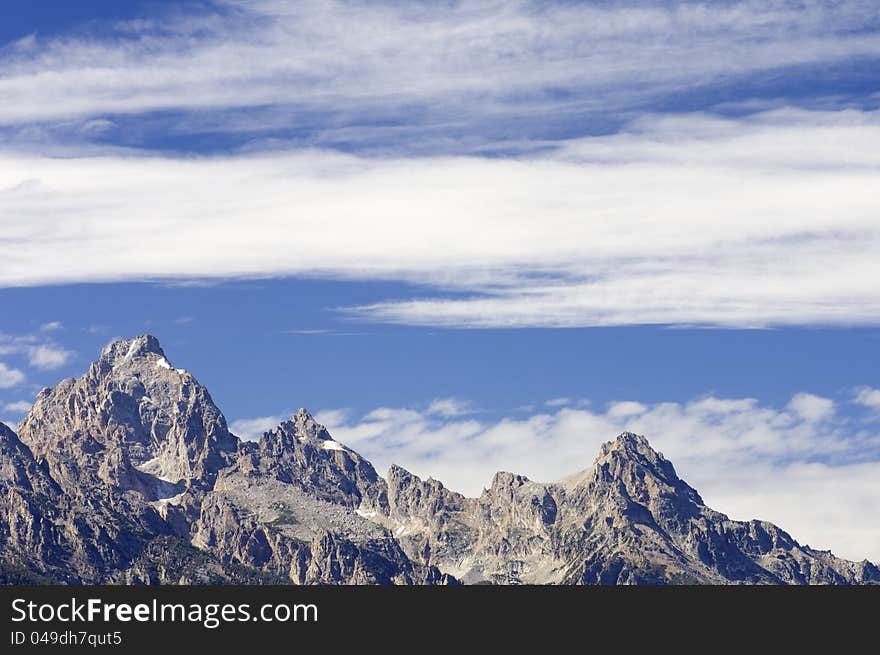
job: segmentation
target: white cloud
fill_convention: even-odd
[[[47,341],[44,336],[35,334],[15,335],[0,333],[0,355],[14,354],[26,357],[29,365],[42,370],[56,369],[65,364],[72,358],[75,353],[62,347],[51,341]],[[42,332],[58,329],[54,327],[55,323],[51,323],[49,329],[45,329],[45,325],[40,328]],[[61,323],[57,323],[60,329]]]
[[[449,397],[451,398],[439,398],[432,401],[425,412],[429,415],[435,415],[447,418],[469,414],[473,412],[471,402]]]
[[[18,414],[23,414],[29,411],[32,407],[32,403],[28,401],[15,401],[17,402],[6,403],[3,407],[5,411]]]
[[[235,420],[230,425],[230,430],[236,435],[245,440],[258,440],[264,432],[268,431],[278,426],[287,417],[280,415]]]
[[[868,408],[880,410],[880,389],[877,389],[869,387],[861,387],[855,390],[853,402]]]
[[[582,398],[559,397],[549,399],[544,402],[545,406],[553,408],[564,407],[585,407],[591,404],[590,398]],[[518,408],[519,410],[530,411],[534,411],[534,406],[529,405]]]
[[[11,335],[0,332],[0,355],[16,354],[20,354],[24,352],[39,340],[35,335]]]
[[[275,275],[300,275],[402,280],[457,291],[457,297],[382,302],[350,310],[357,318],[421,325],[471,326],[580,326],[655,323],[751,326],[806,324],[875,324],[880,322],[880,294],[873,281],[880,276],[880,233],[874,189],[880,166],[880,112],[817,113],[782,111],[741,120],[643,121],[619,135],[583,140],[531,159],[475,158],[370,159],[316,151],[269,155],[188,159],[100,157],[65,159],[0,154],[0,228],[7,237],[0,245],[0,286],[13,286],[82,281]]]
[[[41,324],[39,330],[45,332],[50,331],[55,331],[63,329],[63,324],[59,321],[53,321]]]
[[[530,2],[463,2],[413,6],[406,3],[263,1],[226,1],[232,11],[204,14],[173,12],[149,22],[119,24],[117,32],[105,36],[30,38],[0,53],[0,122],[13,125],[81,118],[83,131],[115,129],[107,115],[174,109],[190,110],[205,118],[190,118],[190,129],[211,129],[211,109],[271,107],[265,114],[269,126],[322,113],[375,116],[385,110],[395,116],[414,106],[423,106],[429,123],[498,120],[530,113],[542,119],[554,112],[638,106],[661,95],[784,67],[849,62],[858,57],[875,57],[880,46],[877,9],[857,0],[804,6],[780,2],[730,2],[707,11],[702,5],[660,2],[597,6],[580,3],[550,3],[537,10]],[[245,130],[259,128],[243,116],[233,115]]]
[[[607,412],[609,416],[617,418],[623,418],[635,416],[643,413],[647,410],[647,406],[641,403],[634,401],[621,401],[619,402],[615,402],[609,405]]]
[[[49,370],[59,368],[68,362],[73,355],[73,352],[53,345],[43,344],[28,348],[27,355],[29,364],[37,368]]]
[[[452,488],[476,496],[498,469],[523,473],[536,480],[556,480],[589,467],[602,443],[625,429],[643,434],[675,464],[680,475],[699,490],[709,505],[738,519],[761,518],[776,522],[800,540],[815,547],[832,548],[837,554],[856,559],[867,557],[880,562],[880,526],[865,519],[873,514],[880,488],[880,433],[871,430],[871,422],[862,425],[833,421],[817,421],[814,410],[799,415],[788,406],[779,408],[763,405],[754,399],[728,399],[709,396],[682,403],[638,403],[631,400],[613,404],[604,412],[565,408],[523,417],[483,422],[462,418],[441,418],[409,409],[379,408],[359,419],[347,414],[321,416],[334,437],[369,458],[381,473],[395,462],[424,477],[431,475]],[[799,394],[798,406],[808,394]]]
[[[26,378],[25,374],[21,371],[17,369],[11,368],[2,362],[0,362],[0,388],[10,388],[15,387],[23,383]]]
[[[314,417],[317,422],[324,425],[335,425],[343,423],[348,420],[350,414],[350,410],[343,408],[338,408],[340,409],[323,410],[315,414]]]
[[[834,401],[830,399],[821,397],[807,393],[798,393],[789,402],[788,407],[805,420],[810,421],[818,421],[830,418],[834,412]]]

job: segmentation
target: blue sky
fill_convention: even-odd
[[[269,279],[192,286],[145,283],[27,287],[1,290],[3,304],[17,310],[3,320],[7,334],[34,335],[72,353],[62,367],[28,371],[29,391],[54,384],[60,377],[80,375],[110,339],[149,332],[158,334],[171,361],[196,373],[231,419],[295,410],[301,405],[314,410],[340,406],[364,413],[378,406],[423,406],[436,398],[462,397],[490,416],[522,412],[526,406],[560,398],[587,398],[597,405],[630,398],[646,402],[675,401],[712,393],[725,397],[756,397],[779,406],[804,389],[822,396],[847,398],[853,388],[876,384],[879,330],[872,328],[801,328],[760,330],[695,329],[646,326],[583,328],[456,329],[379,324],[349,319],[336,308],[412,291],[398,285],[288,279]],[[11,365],[28,370],[28,353],[19,351],[4,358]],[[21,388],[3,392],[9,400],[28,393]],[[60,320],[62,326],[48,331],[39,327]]]
[[[0,347],[0,419],[15,425],[39,388],[83,371],[108,340],[148,332],[158,335],[171,361],[205,382],[239,435],[253,437],[302,405],[318,413],[336,435],[385,467],[393,460],[473,494],[501,467],[539,478],[558,477],[589,465],[599,444],[623,428],[644,432],[713,505],[739,518],[760,515],[847,555],[880,557],[880,526],[863,524],[880,491],[880,341],[880,228],[875,190],[880,164],[880,10],[873,2],[409,3],[234,1],[212,2],[6,2],[0,10]]]

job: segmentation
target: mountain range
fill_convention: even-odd
[[[154,336],[145,335],[109,344],[84,375],[42,390],[15,432],[0,422],[0,583],[139,584],[861,584],[880,583],[880,569],[869,561],[851,562],[800,544],[778,526],[759,520],[735,521],[705,505],[698,492],[678,477],[673,466],[641,436],[626,432],[603,445],[591,467],[555,483],[535,482],[515,473],[499,472],[479,497],[469,498],[393,465],[383,479],[368,460],[338,441],[304,409],[252,442],[234,436],[206,388],[188,371],[173,367]]]

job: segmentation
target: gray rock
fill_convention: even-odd
[[[802,546],[775,525],[760,521],[738,522],[705,506],[698,493],[678,477],[671,463],[651,448],[644,437],[624,432],[615,441],[604,444],[591,469],[554,484],[540,484],[510,473],[499,473],[479,499],[467,499],[446,490],[436,481],[423,482],[396,466],[388,474],[390,511],[383,521],[401,526],[396,533],[409,556],[431,563],[469,583],[658,584],[856,584],[880,582],[880,571],[870,562],[854,563]]]
[[[422,480],[396,465],[383,480],[368,461],[336,440],[303,409],[254,442],[243,442],[229,432],[226,421],[206,390],[190,373],[172,367],[154,336],[147,335],[109,345],[85,375],[43,390],[16,434],[0,423],[0,582],[45,582],[139,584],[272,583],[317,584],[454,584],[459,583],[532,584],[856,584],[880,582],[880,572],[874,564],[850,562],[803,546],[771,523],[733,521],[705,506],[698,493],[676,475],[674,467],[641,436],[625,433],[603,446],[592,468],[556,483],[540,483],[501,471],[479,498],[466,498],[433,479]]]
[[[204,387],[189,373],[171,366],[155,337],[145,335],[129,340],[117,341],[108,346],[83,378],[63,380],[58,386],[40,391],[32,409],[19,426],[19,436],[31,449],[36,458],[47,462],[53,477],[69,491],[76,491],[88,479],[126,490],[135,490],[151,500],[166,497],[188,485],[209,485],[218,470],[230,463],[237,449],[237,439],[229,433],[225,419]]]

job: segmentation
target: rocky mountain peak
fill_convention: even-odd
[[[629,431],[624,431],[617,436],[614,440],[604,443],[600,450],[600,456],[615,451],[632,455],[639,455],[646,456],[653,459],[658,454],[650,444],[646,437]]]
[[[405,483],[416,478],[416,476],[400,465],[392,463],[389,468],[387,475],[388,480],[390,485],[395,486],[398,482]]]
[[[337,446],[332,437],[325,427],[316,421],[306,409],[301,408],[287,420],[283,421],[275,428],[263,434],[259,442],[259,447],[264,450],[273,451],[277,456],[284,452],[294,452],[302,442],[313,443],[319,448],[325,447],[329,450],[335,450]],[[341,444],[337,447],[341,449]]]
[[[143,335],[108,345],[87,373],[42,391],[17,433],[0,423],[0,582],[10,579],[10,565],[64,582],[167,582],[256,580],[280,573],[296,583],[435,583],[443,580],[441,570],[469,583],[798,583],[880,583],[880,570],[869,562],[853,563],[797,544],[788,534],[765,521],[737,522],[705,506],[697,492],[680,479],[671,463],[642,436],[627,431],[603,445],[592,467],[558,483],[534,482],[522,475],[501,471],[479,498],[466,498],[431,478],[424,479],[393,465],[385,482],[366,459],[334,437],[304,408],[254,443],[240,444],[206,390],[192,375],[172,367],[155,336]]]
[[[150,355],[154,355],[164,358],[165,354],[158,339],[154,336],[149,334],[144,334],[133,338],[117,340],[106,346],[101,353],[101,360],[113,365]]]
[[[512,493],[520,487],[530,482],[526,476],[505,471],[499,471],[493,477],[490,487],[489,492],[493,494],[506,493]]]
[[[387,507],[386,483],[377,474],[371,463],[349,448],[333,439],[325,427],[316,421],[306,409],[300,409],[287,420],[282,422],[275,428],[263,433],[253,453],[246,453],[240,465],[245,469],[306,490],[322,500],[353,507]]]
[[[636,468],[641,469],[642,474],[648,474],[670,484],[681,482],[671,462],[665,458],[662,454],[653,448],[645,437],[631,432],[623,432],[613,441],[603,443],[594,468],[602,468],[614,474],[620,474],[626,469]]]
[[[83,477],[96,476],[106,483],[140,492],[152,500],[171,492],[171,486],[191,481],[209,482],[218,469],[227,464],[237,449],[237,441],[228,431],[225,419],[205,388],[185,370],[172,368],[157,338],[147,334],[130,339],[116,341],[107,346],[84,376],[65,380],[53,388],[44,389],[21,424],[19,436],[31,449],[35,457],[48,461],[55,475],[69,488],[77,489]]]
[[[302,437],[324,441],[333,439],[325,427],[316,421],[312,415],[305,408],[301,408],[291,417],[290,421],[293,425],[296,433]]]
[[[96,384],[113,384],[124,387],[135,386],[140,383],[148,384],[160,380],[166,384],[176,385],[185,384],[192,381],[186,371],[174,368],[169,361],[157,338],[153,335],[145,334],[134,338],[117,340],[109,344],[103,349],[99,358],[90,367],[87,375],[94,380]]]
[[[645,437],[629,432],[624,432],[613,441],[604,443],[590,473],[582,479],[594,490],[613,489],[612,495],[625,504],[633,501],[661,514],[671,512],[683,515],[696,513],[704,504],[698,493],[678,476],[671,462],[653,448]]]
[[[466,500],[462,495],[447,489],[440,481],[430,478],[423,480],[399,465],[392,464],[389,469],[387,478],[388,500],[391,518],[406,531],[406,526],[426,526],[445,522],[449,512],[460,511]]]

